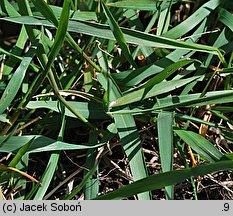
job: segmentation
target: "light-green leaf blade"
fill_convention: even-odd
[[[160,83],[155,85],[152,87],[150,86],[146,88],[142,88],[138,90],[136,90],[121,97],[111,102],[110,107],[114,107],[128,104],[146,99],[150,97],[154,97],[159,95],[162,94],[167,93],[175,89],[185,85],[195,80],[200,77],[193,77],[189,78],[180,80],[174,80],[163,82]]]
[[[203,137],[200,135],[192,131],[182,130],[174,130],[175,133],[185,142],[196,152],[201,156],[210,162],[214,163],[215,162],[220,160],[223,156],[223,154],[211,143]]]
[[[159,113],[157,121],[158,133],[159,149],[162,171],[165,172],[172,171],[173,169],[173,127],[172,129],[173,123],[173,113],[171,112],[165,112],[163,111]],[[173,199],[174,197],[174,189],[172,185],[170,186],[165,187],[166,197],[168,199]]]
[[[136,63],[135,63],[131,54],[129,48],[127,44],[123,33],[113,16],[109,10],[102,1],[101,3],[102,7],[108,20],[109,25],[111,30],[112,30],[113,34],[120,46],[124,55],[129,62],[132,66],[137,67]]]
[[[28,68],[36,51],[38,42],[38,40],[37,39],[33,45],[32,43],[32,45],[27,53],[14,73],[10,81],[5,89],[3,94],[0,100],[0,114],[2,114],[14,99],[21,85],[26,74]]]

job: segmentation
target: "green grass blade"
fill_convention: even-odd
[[[84,188],[84,198],[85,200],[89,200],[97,197],[98,196],[99,188],[99,178],[98,176],[99,168],[100,167],[96,166],[96,172],[98,172],[93,174],[95,175],[90,176],[90,177],[87,181]],[[103,136],[100,142],[105,143],[109,142],[117,133],[117,131],[116,127],[114,123],[111,123],[107,128],[107,129],[103,134]],[[97,150],[93,149],[89,150],[88,149],[85,166],[87,169],[91,169],[95,164],[97,154]],[[94,131],[94,132],[90,134],[90,138],[89,143],[91,145],[95,145],[97,142],[97,135],[98,137],[97,131]],[[84,174],[84,179],[86,175],[89,175],[87,171],[85,169]]]
[[[61,141],[59,141],[40,135],[27,135],[23,136],[12,136],[8,139],[7,140],[5,136],[0,136],[0,143],[4,142],[1,145],[0,152],[12,152],[17,153],[18,150],[28,142],[35,137],[33,144],[28,151],[28,153],[43,152],[49,151],[68,150],[85,150],[89,149],[98,148],[105,145],[106,143],[107,142],[97,144],[92,146],[80,145],[76,144],[72,144]]]
[[[11,4],[11,3],[8,2],[8,0],[3,0],[2,2],[1,0],[1,5],[3,8],[3,10],[7,10],[6,11],[9,16],[19,16],[20,15]]]
[[[26,74],[28,68],[36,51],[38,42],[38,39],[36,39],[36,40],[31,46],[29,50],[24,57],[17,69],[14,73],[10,81],[5,89],[3,94],[0,100],[0,114],[2,114],[14,99],[21,85]]]
[[[122,33],[123,32],[126,42],[128,43],[145,46],[154,47],[166,48],[173,49],[178,49],[193,50],[215,54],[217,55],[219,51],[217,48],[210,46],[185,42],[164,37],[150,34],[131,29],[121,28]],[[68,31],[70,32],[81,33],[111,40],[115,40],[114,36],[108,25],[93,23],[82,21],[74,21],[70,20],[69,22]],[[0,18],[0,19],[17,23],[31,25],[43,25],[48,27],[52,27],[54,25],[45,20],[34,17],[29,17],[20,17]]]
[[[84,117],[88,119],[109,119],[109,117],[105,112],[103,108],[102,104],[98,103],[86,102],[81,102],[69,101],[69,104],[76,110]],[[27,105],[26,107],[29,109],[38,109],[43,108],[50,109],[56,112],[59,112],[59,108],[58,106],[59,102],[57,101],[30,101]],[[76,117],[69,109],[65,108],[65,115],[71,117],[76,118]]]
[[[200,135],[192,131],[182,130],[174,130],[175,133],[185,142],[196,152],[201,156],[210,162],[214,163],[214,162],[218,161],[222,158],[223,154],[211,143],[203,137]]]
[[[132,115],[114,115],[113,118],[120,138],[123,146],[123,148],[129,160],[131,170],[133,178],[135,181],[139,179],[143,178],[147,176],[147,170],[144,159],[141,143],[137,129],[134,119]],[[97,76],[97,78],[101,84],[105,89],[108,93],[109,97],[108,102],[109,104],[109,100],[115,99],[121,96],[122,93],[120,91],[118,87],[112,80],[112,79],[105,74],[102,73]],[[150,198],[150,194],[148,193],[144,193],[140,195],[139,194],[139,199],[145,200],[149,200]]]
[[[195,61],[193,60],[183,60],[172,64],[167,67],[157,75],[149,80],[143,87],[149,87],[157,84],[161,82],[170,76],[174,73],[180,68],[186,66],[186,65],[191,63]]]
[[[45,172],[44,172],[42,177],[41,182],[43,185],[43,187],[40,187],[37,191],[35,195],[34,200],[42,200],[45,195],[51,182],[54,177],[55,172],[58,165],[58,163],[60,156],[60,151],[53,151],[51,155],[46,168]],[[60,104],[61,116],[61,127],[58,136],[58,140],[61,141],[64,139],[65,128],[66,124],[65,110],[65,106],[62,104]]]
[[[151,108],[139,109],[141,108],[135,108],[130,111],[124,111],[124,110],[112,112],[107,112],[110,114],[134,114],[138,113],[150,112],[163,109],[174,109],[180,107],[189,107],[202,106],[210,104],[228,103],[232,102],[233,98],[233,91],[231,90],[226,90],[224,91],[219,91],[207,92],[204,97],[201,98],[201,93],[183,95],[177,96],[173,96],[169,95],[168,97],[160,98],[162,99],[157,98],[157,103]]]
[[[143,11],[157,11],[159,4],[163,1],[158,0],[154,1],[154,0],[124,0],[120,1],[108,3],[109,6],[118,7],[126,9],[140,10]],[[168,7],[169,5],[169,1],[168,1],[164,4],[164,8]],[[173,2],[176,2],[176,0],[173,0]]]
[[[147,169],[145,165],[143,152],[142,149],[141,143],[133,116],[129,115],[115,115],[114,118],[115,124],[117,128],[122,144],[126,154],[127,155],[130,162],[130,167],[132,174],[134,180],[136,181],[147,176]],[[150,197],[149,193],[143,193],[137,197],[141,200],[148,200],[151,198]]]
[[[184,114],[180,114],[176,113],[175,116],[175,118],[184,120],[188,121],[192,121],[198,123],[207,125],[213,127],[220,128],[224,130],[227,130],[227,128],[223,126],[216,123],[212,122],[205,121],[196,117],[190,116]]]
[[[110,28],[112,30],[113,34],[122,50],[122,54],[123,53],[125,57],[133,67],[137,67],[136,63],[135,63],[131,54],[129,48],[127,44],[123,33],[117,23],[113,16],[109,10],[101,0],[101,4],[106,16],[107,17]]]
[[[51,8],[47,6],[47,5],[46,1],[40,0],[32,0],[33,3],[43,16],[51,22],[55,24],[55,26],[58,26],[58,20]]]
[[[58,152],[53,152],[50,157],[49,161],[48,161],[46,169],[43,175],[41,180],[39,181],[41,182],[43,186],[38,189],[34,198],[32,199],[37,200],[42,200],[45,194],[46,193],[51,182],[54,177],[54,173],[56,170],[56,169],[60,155],[60,153]]]
[[[212,107],[211,110],[222,112],[227,113],[233,112],[233,107],[229,106],[215,106],[217,107]]]
[[[58,27],[58,23],[59,23],[58,19],[49,5],[47,4],[42,0],[34,0],[33,2],[36,7],[42,14],[46,19],[50,20],[53,24],[50,25],[57,27]],[[83,51],[77,44],[74,40],[69,33],[65,33],[67,34],[62,36],[66,36],[68,41],[73,48],[81,54],[82,54],[83,58],[98,71],[100,71],[100,69]],[[63,28],[63,30],[65,26],[64,26],[60,28]],[[69,4],[70,4],[70,0],[69,0]],[[69,13],[65,14],[68,15],[68,14]],[[66,20],[65,18],[64,21]],[[68,1],[67,2],[68,4]],[[64,10],[64,7],[63,8]]]
[[[122,97],[119,98],[114,101],[111,102],[110,107],[114,107],[128,104],[139,101],[141,101],[148,98],[160,95],[161,94],[167,93],[171,91],[187,84],[195,80],[200,77],[192,77],[190,78],[178,80],[173,80],[164,82],[160,82],[160,83],[155,85],[151,87],[151,86],[139,89],[127,94]]]
[[[164,37],[176,39],[184,35],[194,28],[196,26],[204,19],[209,16],[210,13],[218,7],[221,3],[221,1],[217,0],[210,0],[204,4],[199,8],[190,16],[184,21],[170,30],[164,34],[163,35]]]
[[[50,68],[54,60],[58,54],[62,46],[66,35],[67,29],[68,24],[69,16],[70,0],[65,0],[64,3],[59,24],[58,25],[57,23],[58,27],[55,37],[54,42],[52,46],[51,50],[49,54],[47,68]],[[38,0],[33,2],[36,4],[39,2],[44,2],[41,6],[44,4],[43,9],[47,8],[48,11],[49,9],[45,3],[45,1],[38,1]],[[56,23],[55,18],[52,16],[50,15],[53,13],[49,13],[48,12],[47,17],[50,16],[51,20],[52,18],[53,23]]]
[[[226,10],[222,8],[220,8],[219,10],[219,14],[220,18],[219,16],[219,21],[223,23],[225,25],[233,32],[233,17],[232,13],[231,13]]]
[[[163,112],[163,111],[159,113],[157,121],[158,133],[159,150],[162,169],[163,172],[173,171],[173,127],[172,129],[173,124],[173,120],[174,120],[172,112]],[[166,188],[165,186],[166,198],[169,199],[174,199],[174,190],[173,186],[167,186]]]
[[[202,176],[203,175],[222,170],[226,170],[233,169],[233,163],[230,159],[229,161],[225,161],[213,163],[214,164],[203,165],[197,166],[193,168],[182,169],[164,173],[152,175],[144,179],[142,179],[127,186],[123,187],[119,189],[97,198],[96,199],[100,200],[104,200],[121,199],[132,196],[136,194],[142,193],[142,192],[154,190],[162,188],[166,186],[172,185],[183,182],[185,180],[192,177]]]
[[[174,108],[184,106],[184,107],[188,107],[201,106],[211,104],[227,103],[233,100],[233,91],[231,90],[227,90],[229,91],[219,91],[207,92],[203,98],[199,97],[201,96],[201,93],[177,96],[169,97],[171,96],[165,97],[167,98],[158,99],[158,105],[157,103],[154,107],[155,109]]]
[[[48,60],[46,59],[47,63],[44,72],[46,75],[48,71],[48,74],[50,83],[55,95],[56,95],[60,102],[61,102],[78,118],[90,127],[93,128],[93,125],[86,119],[76,110],[60,95],[58,86],[51,68],[52,65],[54,60],[58,54],[63,44],[64,40],[66,36],[67,35],[70,40],[75,43],[76,47],[77,47],[76,43],[73,40],[71,36],[67,34],[68,20],[69,22],[69,13],[71,1],[69,0],[64,1],[63,8],[61,13],[61,17],[59,23],[52,10],[44,1],[41,5],[37,5],[40,0],[35,2],[34,1],[36,8],[37,6],[40,11],[46,18],[50,19],[57,28],[57,29],[53,45],[52,46],[51,50],[48,56]],[[45,12],[41,11],[44,7]],[[81,53],[83,53],[82,50]],[[52,18],[47,18],[50,17]]]
[[[81,189],[85,186],[87,182],[94,173],[96,171],[97,167],[98,164],[95,164],[95,167],[94,165],[90,171],[89,169],[89,171],[85,176],[81,182],[69,195],[64,198],[64,200],[71,200]]]
[[[98,170],[98,166],[96,166],[96,170],[93,174],[86,182],[84,189],[84,198],[85,200],[89,200],[94,198],[98,196],[99,189]],[[85,167],[89,170],[90,170],[93,168],[91,167],[95,167],[96,159],[96,158],[98,151],[95,149],[91,149],[87,151],[87,153]],[[96,130],[92,132],[91,133],[89,137],[89,145],[96,145],[94,144],[98,143],[98,133]],[[88,175],[89,175],[89,171],[88,173],[85,169],[84,174],[84,180],[87,174]]]
[[[41,12],[37,11],[33,11],[33,15],[38,17],[39,16],[43,18],[47,16],[47,14],[51,14],[52,13],[54,14],[53,19],[53,23],[55,20],[55,16],[56,18],[56,19],[60,19],[62,10],[62,8],[58,6],[52,5],[50,5],[50,9],[46,9],[48,12],[47,11],[45,15],[44,7],[42,8],[41,2],[39,2],[39,6],[36,1],[34,1],[37,6],[35,7],[40,8],[42,9],[40,9],[43,13],[42,15]],[[70,18],[73,20],[90,20],[97,21],[97,17],[95,12],[93,11],[76,11],[70,10]],[[44,17],[43,15],[44,13]]]
[[[3,70],[3,75],[8,76],[12,71],[15,66],[18,62],[19,59],[16,59],[15,56],[21,56],[27,40],[28,39],[26,33],[25,27],[22,27],[22,28],[19,35],[18,39],[12,51],[11,52],[10,58],[6,61]]]
[[[8,165],[8,166],[13,167],[14,167],[19,163],[22,158],[29,150],[31,146],[32,145],[35,138],[34,136],[31,140],[30,140],[24,145],[20,148],[14,157]]]
[[[197,1],[181,0],[88,0],[84,1],[72,0],[58,1],[38,0],[0,0],[0,128],[2,135],[0,139],[0,155],[12,154],[7,164],[17,169],[19,173],[1,172],[0,183],[3,187],[3,195],[11,194],[13,199],[44,199],[57,197],[61,199],[75,199],[84,193],[84,199],[133,199],[146,200],[163,197],[154,190],[165,191],[167,199],[186,197],[188,192],[174,193],[173,187],[177,183],[189,182],[192,186],[194,199],[203,198],[196,188],[196,182],[193,177],[208,173],[212,175],[211,171],[227,170],[231,175],[233,154],[228,154],[233,137],[231,116],[233,96],[232,86],[233,38],[232,12],[233,2],[216,0]],[[72,173],[73,163],[63,165],[68,175],[63,179],[58,178],[60,151],[67,151],[73,161],[75,152],[86,155],[83,173],[81,168]],[[219,136],[229,144],[229,148],[220,149],[209,137],[203,138],[189,125],[195,123],[209,126],[207,134]],[[189,144],[196,155],[200,156],[200,162],[196,168],[189,167],[189,162],[184,151],[185,143]],[[43,188],[34,183],[26,184],[27,180],[19,175],[21,169],[25,174],[29,171],[39,178],[43,172],[42,178]],[[44,170],[36,170],[31,162],[38,159],[37,154],[51,155],[40,168]],[[198,114],[203,105],[214,116],[206,121]],[[75,175],[77,180],[69,195],[62,195],[68,183]],[[173,159],[176,159],[177,165],[187,167],[181,170],[173,170]],[[113,171],[109,158],[121,162]],[[157,173],[153,163],[161,162],[161,174]],[[180,153],[174,158],[173,141]],[[108,176],[107,182],[99,174]],[[159,159],[154,154],[151,148],[159,154]],[[198,166],[205,163],[210,163],[205,166]],[[114,192],[107,193],[108,188]],[[99,166],[99,158],[103,163]],[[154,142],[159,146],[152,146]],[[110,158],[106,154],[109,150]],[[30,56],[31,51],[35,53]]]
[[[32,145],[35,138],[34,136],[31,140],[30,140],[18,150],[16,154],[12,159],[8,165],[10,167],[15,167],[19,170],[25,169],[26,168],[27,170],[28,166],[29,156],[28,152],[31,146]],[[15,187],[20,186],[25,190],[26,188],[26,182],[25,178],[23,179],[19,179],[21,180],[17,181]],[[10,181],[13,183],[16,176],[14,172],[12,172],[11,175]],[[19,198],[23,199],[24,195],[23,194],[19,195],[22,196]],[[3,177],[2,175],[1,178]]]
[[[180,56],[184,56],[191,57],[191,55],[187,55],[189,51],[185,50],[175,50],[169,54],[164,58],[158,60],[152,64],[139,68],[135,70],[130,70],[119,73],[112,74],[113,77],[115,81],[121,85],[126,86],[133,86],[137,85],[145,79],[152,75],[154,75],[160,72],[166,68],[168,64],[170,68],[170,64],[180,61]],[[193,34],[194,35],[185,42],[193,43],[197,41],[198,40],[205,29],[206,24],[206,20],[204,20],[198,28]]]
[[[171,12],[170,12],[173,1],[169,1],[165,0],[164,2],[163,0],[161,7],[167,3],[169,3],[169,7],[165,8],[164,10],[160,11],[160,13],[158,21],[156,34],[158,35],[162,35],[162,34],[167,32],[168,29],[170,24],[170,20]]]

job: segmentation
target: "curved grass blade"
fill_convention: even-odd
[[[113,34],[122,50],[122,52],[127,60],[128,60],[131,65],[136,68],[137,66],[133,59],[133,58],[130,52],[129,48],[127,44],[123,33],[117,23],[113,16],[109,10],[101,0],[101,4],[106,16],[107,17],[110,28],[112,30]]]
[[[201,156],[210,162],[214,163],[215,162],[220,160],[223,156],[223,154],[211,143],[203,137],[200,135],[192,131],[182,130],[174,130],[175,133],[196,152]]]
[[[176,39],[184,35],[194,28],[196,26],[204,19],[214,10],[221,4],[221,1],[217,0],[211,0],[204,4],[190,16],[184,21],[167,32],[162,35],[164,37]]]
[[[220,8],[219,11],[219,16],[220,14],[219,21],[222,22],[224,24],[233,32],[233,17],[232,13],[231,13],[226,10],[222,8]]]
[[[121,199],[133,196],[134,195],[147,191],[149,191],[163,188],[163,187],[180,183],[189,178],[194,177],[200,176],[214,172],[216,172],[222,170],[228,170],[233,169],[233,162],[230,160],[226,161],[223,161],[210,164],[197,166],[193,168],[182,169],[164,173],[159,174],[155,174],[126,186],[114,191],[102,196],[100,196],[94,200],[104,200]]]
[[[22,158],[29,150],[35,139],[35,137],[34,137],[30,140],[24,145],[19,149],[14,157],[8,165],[8,166],[13,167],[14,167],[19,163]]]
[[[196,60],[182,60],[177,62],[176,62],[172,64],[167,67],[162,71],[158,74],[149,80],[143,87],[146,87],[144,88],[155,85],[161,82],[170,76],[174,73],[180,68],[185,66],[195,61]]]
[[[145,87],[144,89],[144,87],[138,90],[136,90],[121,97],[111,102],[110,107],[114,107],[128,104],[139,101],[141,101],[148,98],[160,95],[161,94],[167,93],[171,91],[187,84],[195,80],[200,77],[192,77],[190,78],[178,80],[174,80],[163,82],[161,82],[153,86]]]
[[[20,64],[16,71],[14,73],[10,81],[5,89],[3,94],[0,100],[0,114],[2,114],[10,104],[13,100],[18,92],[19,89],[21,85],[26,74],[28,68],[36,51],[38,42],[39,42],[37,38],[34,43],[33,43],[23,59]]]
[[[34,200],[42,200],[45,194],[46,193],[51,182],[54,177],[55,172],[58,165],[58,163],[60,156],[60,151],[53,151],[51,155],[46,168],[45,172],[44,172],[42,177],[41,182],[43,185],[44,186],[38,189],[34,198]],[[58,136],[58,140],[63,142],[66,123],[65,110],[65,106],[62,104],[60,104],[61,116],[61,127]]]
[[[47,63],[43,73],[47,74],[48,71],[48,73],[49,81],[52,88],[59,101],[65,105],[76,117],[86,124],[91,128],[93,128],[93,125],[86,119],[76,110],[60,95],[58,86],[51,68],[52,65],[54,60],[58,54],[63,44],[64,40],[67,35],[67,30],[69,17],[69,13],[71,2],[71,0],[65,0],[63,5],[63,9],[62,9],[60,21],[58,23],[58,19],[55,16],[51,8],[42,0],[33,1],[33,2],[37,8],[38,7],[39,11],[54,24],[57,28],[57,29],[53,45],[52,46],[50,53],[49,52]],[[39,2],[43,2],[40,5]]]
[[[29,135],[25,136],[11,136],[7,141],[5,136],[0,136],[0,143],[4,142],[2,146],[1,144],[0,152],[17,152],[19,149],[33,138],[35,137],[33,144],[28,151],[28,153],[42,152],[47,151],[68,150],[85,150],[89,149],[98,148],[106,144],[106,142],[96,144],[96,145],[91,146],[72,144],[55,140],[44,136],[38,135]]]
[[[109,117],[105,112],[103,108],[103,105],[98,103],[85,102],[81,102],[69,101],[69,104],[76,110],[85,118],[90,119],[109,119]],[[50,109],[56,112],[59,112],[59,108],[58,106],[59,102],[57,101],[30,101],[27,105],[26,107],[29,109],[36,109],[43,108]],[[65,115],[71,117],[76,118],[76,117],[69,109],[65,108]]]
[[[229,103],[233,101],[233,91],[231,90],[227,90],[223,91],[219,91],[207,92],[201,99],[201,93],[191,94],[176,96],[172,96],[170,95],[167,97],[159,99],[158,97],[156,100],[157,101],[155,104],[152,108],[135,108],[127,111],[125,110],[116,111],[108,112],[110,114],[139,114],[147,112],[151,112],[163,109],[163,110],[167,110],[174,109],[180,107],[189,107],[202,106],[210,104],[216,104]]]
[[[128,43],[145,46],[154,47],[166,48],[171,49],[177,49],[194,50],[202,52],[212,53],[213,54],[218,55],[220,51],[216,48],[211,46],[190,43],[172,39],[160,36],[158,36],[135,30],[124,28],[120,28],[124,35],[126,42]],[[70,32],[81,33],[111,40],[116,40],[109,27],[109,26],[101,24],[88,22],[84,21],[80,21],[76,20],[77,21],[70,20],[69,22],[68,31]],[[23,16],[19,17],[1,18],[0,19],[21,24],[34,25],[41,25],[49,27],[54,27],[54,25],[47,21],[43,19],[39,19],[35,17],[27,16]]]

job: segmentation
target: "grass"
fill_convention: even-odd
[[[0,199],[39,199],[135,199],[144,200],[167,199],[231,199],[233,194],[231,182],[233,164],[232,149],[233,135],[232,128],[232,110],[233,92],[232,88],[233,28],[232,2],[227,0],[191,1],[159,1],[143,0],[118,1],[68,0],[63,1],[25,0],[2,0],[0,4],[0,131]]]

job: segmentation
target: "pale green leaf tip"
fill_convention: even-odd
[[[112,101],[109,105],[110,108],[115,106],[116,105],[116,101]]]

